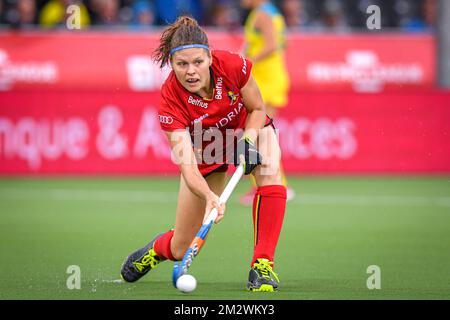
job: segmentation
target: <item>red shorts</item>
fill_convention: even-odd
[[[215,163],[213,164],[198,164],[198,168],[203,177],[207,177],[209,175],[213,173],[223,172],[227,172],[229,164],[230,163]],[[271,126],[275,129],[274,124],[273,126],[273,121],[270,117],[266,116],[266,122],[264,126],[264,127]]]
[[[209,175],[213,173],[226,172],[227,172],[229,164],[225,164],[227,163],[223,164],[219,164],[205,165],[200,165],[198,166],[199,170],[202,175],[202,176],[206,178]]]

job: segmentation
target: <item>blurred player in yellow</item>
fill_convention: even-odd
[[[277,115],[278,109],[286,106],[288,101],[289,79],[285,64],[284,50],[286,45],[285,32],[286,27],[284,18],[277,8],[270,1],[264,0],[241,0],[241,7],[251,10],[246,20],[244,28],[245,40],[245,54],[253,63],[253,75],[260,89],[266,108],[266,112],[269,117],[273,119]],[[256,190],[256,183],[252,177],[252,189],[240,198],[242,204],[252,204]],[[287,201],[291,200],[294,196],[294,192],[292,188],[288,187],[286,178],[282,170],[283,183],[287,188]]]

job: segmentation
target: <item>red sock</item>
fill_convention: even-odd
[[[164,259],[168,259],[173,261],[175,260],[171,252],[171,241],[175,230],[171,230],[163,234],[155,241],[154,246],[153,246],[156,253],[160,258]]]
[[[251,266],[259,258],[265,258],[271,261],[274,261],[274,255],[282,225],[286,206],[286,187],[282,185],[267,185],[258,188],[254,198],[253,207],[254,244],[254,253]]]

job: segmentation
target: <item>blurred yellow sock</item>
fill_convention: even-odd
[[[250,175],[250,180],[253,188],[256,188],[257,186],[255,177],[252,175]]]

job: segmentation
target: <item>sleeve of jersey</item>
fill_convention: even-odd
[[[177,105],[177,101],[174,100],[167,96],[165,90],[162,90],[162,98],[158,114],[158,120],[163,131],[168,131],[170,132],[181,129],[183,130],[189,126],[189,122],[185,118],[182,113],[180,108]]]
[[[238,90],[245,86],[249,78],[251,73],[252,63],[250,60],[239,54],[234,53],[230,53],[227,58],[227,63],[225,64],[229,69],[229,73],[233,76],[234,80],[238,86]]]

